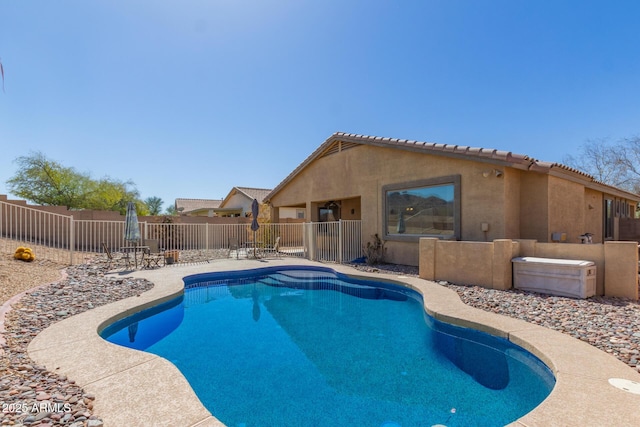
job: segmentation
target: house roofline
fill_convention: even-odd
[[[640,195],[605,184],[594,179],[594,177],[584,172],[559,163],[540,161],[526,155],[494,149],[424,142],[411,140],[336,132],[329,137],[272,190],[263,200],[267,203],[305,168],[312,162],[323,155],[335,142],[348,142],[361,145],[367,145],[400,149],[417,152],[465,159],[483,162],[567,178],[573,181],[584,183],[587,187],[636,201],[640,201]]]
[[[252,201],[255,197],[244,190],[266,191],[270,192],[267,194],[271,194],[272,190],[263,188],[245,187],[240,187],[234,186],[222,201],[220,206],[225,206],[228,202],[234,195],[240,193]],[[263,203],[264,197],[263,200],[258,200],[259,203]]]

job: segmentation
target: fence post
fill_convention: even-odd
[[[209,223],[205,223],[205,248],[208,252],[209,248]]]
[[[305,224],[305,237],[306,241],[305,243],[307,255],[307,258],[312,261],[315,260],[315,245],[313,221]]]
[[[343,223],[342,219],[339,219],[338,224],[339,231],[338,236],[338,263],[341,264],[343,263]]]
[[[70,216],[69,225],[69,235],[70,243],[69,241],[70,261],[70,265],[74,265],[74,257],[75,235],[75,225],[73,216]]]

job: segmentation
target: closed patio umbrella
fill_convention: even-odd
[[[251,208],[252,210],[252,215],[251,230],[253,231],[254,235],[253,241],[254,243],[254,259],[256,256],[256,232],[259,228],[259,224],[257,220],[257,218],[259,214],[259,205],[258,200],[254,198]]]
[[[135,204],[132,202],[128,202],[127,207],[125,219],[124,236],[124,240],[127,241],[136,242],[140,240],[140,229],[139,227]]]
[[[135,322],[128,326],[128,330],[129,342],[131,343],[135,342],[135,338],[138,330],[138,322]]]
[[[402,234],[403,232],[404,234],[406,230],[404,216],[402,209],[399,213],[398,217],[397,228],[397,233]]]

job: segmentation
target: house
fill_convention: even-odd
[[[195,216],[204,216],[211,217],[215,216],[215,209],[218,209],[223,200],[213,199],[197,199],[177,198],[175,201],[175,209],[180,215]]]
[[[217,216],[226,217],[246,217],[250,216],[252,203],[255,198],[260,204],[261,216],[269,217],[271,213],[263,211],[266,207],[268,211],[268,206],[263,206],[265,196],[271,192],[271,189],[266,189],[243,187],[233,187],[218,207],[214,210]]]
[[[251,213],[251,206],[254,199],[258,200],[261,206],[261,216],[270,217],[269,206],[263,206],[264,197],[271,192],[271,189],[265,189],[245,187],[233,187],[224,199],[220,200],[214,199],[192,199],[180,198],[175,200],[175,206],[180,215],[194,216],[221,217],[249,217]],[[267,212],[263,213],[266,208]]]
[[[306,221],[362,220],[363,245],[377,234],[386,242],[386,259],[392,263],[418,265],[418,242],[420,237],[436,237],[440,239],[488,242],[498,239],[531,239],[541,242],[563,242],[580,243],[588,232],[594,244],[618,238],[618,219],[633,217],[640,196],[599,182],[589,175],[561,164],[539,161],[528,156],[494,149],[479,148],[341,133],[334,133],[264,198],[272,207],[272,221],[278,223],[280,212],[303,209]]]

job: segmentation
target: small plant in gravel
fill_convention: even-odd
[[[385,246],[386,242],[380,238],[377,233],[372,237],[374,238],[373,242],[367,242],[366,246],[363,247],[363,251],[365,256],[366,263],[369,265],[373,265],[383,263],[386,250]]]

